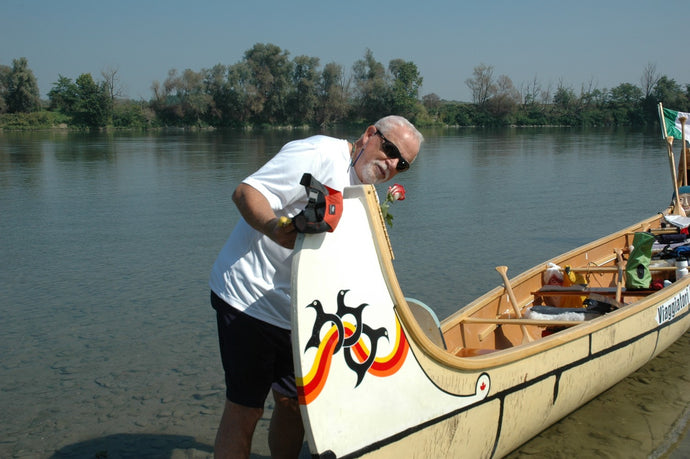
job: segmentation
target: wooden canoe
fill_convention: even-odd
[[[684,334],[689,326],[690,276],[675,279],[675,269],[659,268],[653,274],[672,283],[657,291],[629,291],[620,285],[621,260],[615,250],[627,251],[636,232],[661,227],[661,214],[549,260],[562,267],[569,266],[587,279],[587,288],[541,293],[547,262],[509,279],[439,323],[421,302],[405,298],[392,267],[393,254],[373,186],[360,186],[345,189],[343,216],[335,232],[300,236],[295,250],[292,281],[293,354],[301,409],[311,453],[318,457],[502,457],[645,364]],[[576,321],[529,319],[530,308],[555,295],[618,297],[619,308],[590,320]]]

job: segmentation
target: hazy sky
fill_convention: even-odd
[[[621,83],[640,84],[640,78],[647,63],[655,64],[658,72],[683,85],[690,83],[690,57],[686,50],[690,4],[681,1],[619,0],[539,1],[535,0],[423,1],[241,0],[209,1],[91,0],[3,0],[0,9],[0,64],[11,65],[13,58],[26,57],[44,97],[60,74],[74,80],[82,73],[90,73],[97,81],[105,68],[117,68],[123,94],[134,99],[150,99],[152,81],[164,81],[170,69],[199,71],[217,64],[236,64],[255,43],[272,43],[289,52],[290,59],[301,54],[319,58],[322,66],[332,61],[342,66],[349,76],[353,62],[363,57],[367,48],[386,68],[390,60],[398,58],[415,63],[424,79],[420,96],[434,92],[443,99],[468,101],[472,98],[465,82],[481,62],[494,67],[494,76],[507,75],[518,88],[536,78],[543,87],[562,83],[579,93],[583,84],[607,90]]]

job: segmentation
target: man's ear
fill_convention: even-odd
[[[374,125],[370,125],[366,130],[364,136],[364,142],[365,144],[369,137],[374,136],[377,131],[377,129]]]

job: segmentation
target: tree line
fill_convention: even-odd
[[[118,68],[104,69],[97,81],[90,73],[79,74],[74,80],[61,74],[48,93],[48,101],[41,100],[36,80],[25,58],[14,59],[11,66],[0,65],[0,125],[11,128],[62,124],[67,126],[89,128],[151,128],[168,126],[189,127],[325,126],[365,123],[391,113],[402,115],[421,126],[439,125],[462,126],[528,126],[551,125],[569,126],[644,125],[657,122],[656,104],[660,101],[667,107],[682,111],[690,111],[690,83],[684,86],[658,72],[654,63],[644,68],[638,84],[622,83],[611,89],[599,89],[592,80],[577,90],[560,80],[556,85],[541,83],[537,77],[516,87],[507,75],[495,75],[493,66],[480,63],[463,83],[471,90],[472,100],[467,102],[445,100],[432,93],[419,97],[423,79],[415,63],[395,58],[385,66],[376,60],[371,50],[353,64],[348,74],[340,64],[331,62],[321,67],[320,58],[305,56],[290,57],[289,52],[275,45],[258,43],[245,52],[241,61],[230,65],[218,64],[209,69],[179,71],[171,68],[164,80],[151,83],[151,99],[137,101],[121,97]]]

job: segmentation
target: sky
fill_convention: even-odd
[[[448,0],[400,1],[266,0],[184,1],[122,0],[105,2],[101,0],[3,0],[0,9],[0,64],[10,66],[15,58],[26,57],[44,98],[60,75],[76,80],[81,73],[90,73],[98,81],[103,70],[116,69],[121,95],[134,99],[150,100],[153,81],[164,82],[170,69],[200,71],[218,64],[231,65],[241,61],[245,52],[258,43],[273,44],[288,52],[290,58],[302,55],[319,58],[322,67],[331,61],[341,65],[348,76],[354,63],[363,58],[368,48],[386,68],[393,58],[414,62],[424,80],[420,96],[433,93],[446,100],[471,101],[471,94],[465,82],[479,64],[493,66],[494,76],[507,75],[518,89],[535,80],[544,88],[571,87],[577,95],[582,88],[610,89],[624,82],[639,85],[642,73],[649,64],[655,65],[658,74],[667,76],[683,86],[690,83],[690,58],[682,47],[687,41],[689,4],[676,0],[655,3],[648,0],[548,1],[526,0]]]

